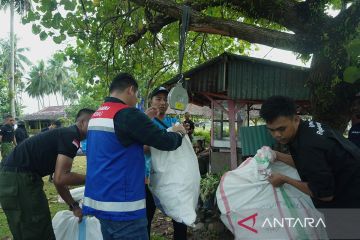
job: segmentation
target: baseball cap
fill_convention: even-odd
[[[162,93],[168,94],[170,92],[164,87],[160,86],[160,87],[154,89],[151,94],[150,97],[151,98],[152,98],[157,95],[157,94]]]

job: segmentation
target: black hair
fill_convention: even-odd
[[[82,108],[84,109],[80,109],[77,114],[75,120],[75,121],[79,121],[77,120],[82,116],[86,114],[91,115],[95,112],[94,110],[87,108]]]
[[[7,119],[12,118],[14,117],[10,114],[6,114],[4,117],[4,119]]]
[[[269,98],[262,104],[262,106],[260,112],[260,116],[268,123],[272,122],[279,117],[291,117],[295,115],[296,115],[296,105],[293,99],[290,98],[285,96],[273,96]]]
[[[136,90],[138,89],[138,85],[136,81],[133,76],[127,73],[121,73],[117,75],[112,81],[109,88],[109,92],[112,93],[113,91],[117,91],[121,92],[123,91],[130,86],[134,86]]]

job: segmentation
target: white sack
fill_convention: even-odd
[[[195,222],[196,218],[196,212],[195,212],[198,200],[200,188],[200,175],[197,157],[193,149],[192,145],[188,136],[187,135],[182,139],[182,144],[176,151],[162,151],[151,147],[152,169],[150,177],[150,189],[155,199],[156,204],[163,212],[165,214],[178,222],[182,222],[190,227]]]
[[[274,188],[264,177],[260,175],[257,161],[253,158],[249,158],[236,169],[228,172],[224,174],[219,185],[216,193],[218,206],[222,214],[221,219],[230,231],[235,235],[235,239],[327,239],[327,235],[321,222],[314,228],[310,227],[304,228],[300,227],[300,222],[296,225],[288,224],[286,218],[297,218],[304,223],[305,218],[314,218],[317,224],[320,216],[325,223],[324,217],[315,209],[310,197],[288,184],[284,184],[282,188]],[[269,165],[272,172],[277,172],[295,179],[300,180],[297,170],[281,162],[276,162]],[[283,228],[280,224],[275,225],[273,221],[274,217],[279,220],[285,220]],[[293,207],[289,208],[289,199]],[[266,219],[272,220],[266,223]]]
[[[74,216],[72,211],[67,210],[63,210],[56,213],[56,214],[52,220],[52,223],[56,239],[59,240],[101,240],[103,239],[99,220],[97,218],[88,216],[84,217],[80,225],[78,222],[78,218]]]

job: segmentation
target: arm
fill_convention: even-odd
[[[71,172],[72,164],[72,160],[71,158],[61,154],[58,154],[57,161],[56,159],[56,164],[54,176],[54,184],[59,194],[62,198],[68,205],[72,205],[75,201],[72,197],[66,185],[80,185],[85,183],[85,175],[74,173]],[[75,207],[73,210],[74,215],[78,217],[80,222],[82,218],[82,212],[80,207]]]
[[[279,187],[286,183],[296,188],[302,192],[310,196],[311,197],[315,197],[313,193],[309,187],[307,182],[304,182],[297,180],[294,179],[284,175],[276,173],[271,174],[268,179],[271,184],[275,187]],[[326,197],[316,198],[322,201],[332,201],[334,197],[333,196],[330,196]]]
[[[177,149],[182,143],[182,139],[181,135],[175,132],[168,132],[157,127],[145,114],[134,108],[129,108],[121,111],[116,114],[114,121],[115,132],[121,142],[125,147],[135,142],[154,147],[160,150],[169,151]],[[185,130],[180,124],[177,128],[181,128]]]
[[[16,147],[17,143],[16,138],[14,134],[13,141],[13,142]]]
[[[292,157],[291,155],[283,153],[276,151],[274,151],[276,155],[276,160],[284,162],[284,163],[293,167],[296,168]]]

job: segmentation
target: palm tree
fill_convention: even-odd
[[[41,60],[37,66],[33,66],[31,70],[29,75],[30,77],[28,85],[26,88],[27,93],[32,97],[36,98],[38,102],[38,107],[40,110],[40,104],[42,108],[45,106],[44,101],[44,96],[48,94],[51,90],[50,80],[48,75],[47,72],[45,64],[43,60]]]
[[[23,54],[30,49],[26,48],[17,48],[17,39],[15,36],[15,41],[14,48],[15,52],[14,57],[14,69],[15,73],[14,78],[14,84],[16,96],[16,102],[19,103],[21,99],[21,94],[24,90],[24,82],[23,84],[22,79],[25,69],[26,64],[28,66],[32,64],[28,58]],[[8,79],[11,74],[11,46],[9,40],[0,40],[0,67],[1,67],[0,71],[4,78]],[[9,87],[7,89],[8,92],[11,93],[9,90],[11,86],[9,82],[8,83]],[[7,94],[8,96],[12,94]]]
[[[71,76],[68,80],[64,82],[61,93],[63,98],[63,106],[65,101],[71,102],[70,103],[78,99],[78,96],[76,87],[74,83],[76,78],[75,76]]]
[[[25,65],[32,65],[31,61],[23,54],[27,51],[29,51],[29,48],[18,48],[17,45],[17,39],[15,36],[14,45],[14,66],[15,74],[20,72],[22,74],[25,69]],[[11,66],[11,50],[10,41],[2,40],[0,40],[0,64],[2,67],[2,71],[6,74],[10,74]]]
[[[65,62],[64,55],[62,54],[54,54],[53,58],[48,61],[48,74],[51,80],[52,87],[52,92],[55,96],[58,105],[57,93],[59,93],[62,95],[63,90],[63,85],[65,82],[69,77],[68,67],[64,66]],[[63,103],[61,104],[64,104],[64,100]]]
[[[14,43],[14,15],[15,9],[18,14],[22,13],[31,7],[30,0],[0,0],[0,9],[5,8],[5,9],[10,6],[10,47],[11,51],[10,72],[10,94],[11,110],[11,114],[12,114],[14,118],[16,114],[15,109],[15,99],[14,95],[15,90],[15,86],[14,82],[15,74]]]

